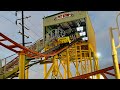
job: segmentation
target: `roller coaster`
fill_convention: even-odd
[[[19,79],[29,79],[28,71],[30,67],[37,64],[37,63],[45,65],[44,66],[44,71],[43,69],[44,75],[44,79],[46,79],[50,77],[53,79],[100,79],[102,75],[103,79],[108,79],[107,75],[110,75],[114,77],[117,75],[107,71],[113,70],[116,67],[112,66],[102,69],[99,68],[99,64],[97,54],[95,37],[95,33],[91,23],[90,18],[87,11],[70,11],[68,12],[62,12],[49,16],[43,18],[43,39],[39,40],[38,40],[33,44],[29,46],[25,47],[19,44],[0,32],[0,45],[18,54],[14,59],[4,65],[4,66],[0,68],[0,79],[8,79],[8,78],[12,79],[15,77],[19,77]],[[3,42],[8,42],[12,44],[8,45],[7,45]],[[47,66],[48,64],[51,65],[49,69]],[[31,63],[31,64],[29,63],[33,60],[35,61]]]

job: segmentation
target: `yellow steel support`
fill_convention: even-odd
[[[25,79],[28,79],[29,77],[29,69],[26,69],[25,72]],[[26,65],[26,66],[29,65],[29,61]]]
[[[50,73],[53,69],[55,64],[53,63],[49,70],[48,71],[45,77],[43,78],[46,79],[47,79],[50,74]]]
[[[116,51],[115,43],[112,31],[112,26],[110,29],[110,37],[111,41],[112,53],[113,62],[115,74],[116,79],[120,79],[120,74],[118,62],[117,49]]]
[[[92,71],[92,64],[91,53],[90,46],[89,48],[89,57],[90,63],[91,73]]]
[[[76,66],[76,76],[80,75],[79,74],[78,67],[78,63],[77,50],[77,45],[75,43],[75,54]]]
[[[59,69],[58,68],[58,73],[59,73],[61,78],[63,79],[63,77]]]
[[[67,49],[67,77],[70,78],[70,59],[69,56],[70,58],[69,53],[69,49]]]
[[[90,72],[93,72],[92,62],[91,55],[90,44],[88,47],[89,52],[89,56],[90,66]],[[93,76],[92,77],[93,79]]]
[[[44,64],[44,79],[47,73],[47,64]],[[46,47],[44,50],[46,51]],[[46,61],[46,58],[45,59]]]
[[[49,77],[47,76],[49,76],[51,71],[52,71],[53,78],[54,76],[55,78],[59,76],[62,78],[66,79],[67,78],[71,78],[72,76],[71,69],[70,71],[70,66],[71,62],[74,62],[75,68],[76,71],[75,76],[80,76],[78,75],[82,74],[80,75],[88,73],[98,70],[99,70],[98,59],[96,56],[96,52],[94,50],[89,44],[90,43],[76,43],[65,51],[60,54],[60,57],[57,56],[59,55],[54,56],[53,59],[53,64],[47,73],[46,72],[45,79]],[[64,72],[63,75],[63,77],[58,67],[58,61],[60,58],[60,63],[63,67]],[[88,50],[84,49],[84,46],[82,45],[88,45]],[[99,74],[95,76],[97,77],[97,79],[99,78]],[[81,71],[79,73],[79,69],[80,67]],[[92,51],[93,55],[92,57],[91,53]],[[72,53],[74,54],[71,54]],[[72,60],[74,61],[71,61]],[[79,63],[81,64],[78,64]]]
[[[64,79],[66,79],[67,71],[65,67],[65,63],[61,62],[62,65],[64,70]]]
[[[86,57],[86,53],[84,53],[84,60],[85,70],[87,74],[87,64],[86,61],[87,63]]]
[[[81,43],[80,45],[80,57],[81,69],[83,75],[84,72],[83,71],[82,60],[82,54],[81,47]]]
[[[92,71],[93,72],[99,70],[99,65],[98,58],[96,54],[96,51],[93,49],[91,44],[89,44],[89,49],[93,54],[93,60],[91,61],[92,67],[93,65]],[[96,77],[98,79],[100,79],[100,74],[97,74]],[[90,53],[90,55],[91,55],[91,54]],[[93,64],[92,63],[93,61]]]
[[[54,77],[55,75],[57,78],[58,74],[58,55],[57,55],[53,57],[54,61],[53,59],[54,66],[53,71],[52,73]]]
[[[25,54],[21,51],[19,55],[19,79],[25,79]]]
[[[56,16],[56,15],[51,16],[46,18],[44,18],[44,36],[46,41],[50,38],[48,37],[47,39],[48,34],[51,30],[49,26],[56,25],[60,23],[64,23],[65,24],[69,22],[75,21],[76,23],[76,20],[80,20],[84,18],[86,22],[87,34],[88,40],[84,42],[83,40],[83,42],[79,41],[75,43],[75,44],[71,46],[66,50],[59,54],[60,56],[59,60],[64,61],[64,63],[61,62],[62,65],[64,69],[64,78],[70,78],[72,75],[70,71],[70,66],[72,61],[73,62],[75,67],[76,73],[75,71],[75,76],[79,76],[77,75],[82,74],[80,75],[91,72],[94,70],[99,70],[98,61],[98,60],[95,56],[93,60],[93,57],[95,55],[91,55],[91,51],[92,53],[96,53],[96,49],[95,34],[94,30],[91,23],[90,18],[87,12],[86,11],[81,12],[80,10],[80,12],[76,11],[71,11],[68,13],[72,13],[73,15],[73,17],[65,18],[62,19],[57,21],[57,22],[52,20],[57,17]],[[71,38],[67,36],[68,37],[58,37],[56,43],[54,43],[54,40],[50,42],[52,43],[48,45],[48,49],[53,48],[58,45],[64,43],[71,43]],[[59,73],[58,64],[57,66],[58,62],[57,60],[53,65],[54,65],[53,70],[53,75],[57,75],[57,73],[61,74]],[[44,68],[44,77],[50,73],[47,73],[47,67],[45,63]],[[91,44],[91,46],[88,46],[88,50],[87,48],[87,44],[88,45]],[[48,21],[52,22],[53,23],[48,23]],[[46,45],[45,47],[47,47]],[[54,35],[54,32],[53,33]]]
[[[83,65],[82,66],[83,71],[84,69],[83,73],[85,74],[87,71],[85,67],[85,64]]]
[[[98,58],[95,52],[95,59],[94,63],[95,61],[95,66],[96,68],[95,69],[96,71],[99,70]],[[100,74],[98,74],[96,75],[97,79],[100,79]]]
[[[90,65],[89,63],[90,59],[89,61],[87,56],[87,62],[88,74],[90,71]]]
[[[90,61],[88,57],[88,51],[87,53],[87,58],[86,56],[87,62],[87,66],[88,74],[90,71],[90,64],[89,63]]]
[[[47,64],[44,64],[44,78],[46,76],[47,72]]]
[[[86,65],[87,73],[89,73],[89,69],[88,60],[88,51],[86,54]]]

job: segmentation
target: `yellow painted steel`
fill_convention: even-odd
[[[29,79],[29,69],[26,69],[25,72],[25,79]],[[29,65],[29,61],[26,65],[26,66]]]
[[[44,17],[43,23],[44,27],[47,26],[58,24],[65,22],[73,21],[81,18],[85,18],[86,14],[86,11],[70,11],[71,14],[74,14],[74,16],[68,17],[63,19],[55,20],[54,20],[56,16],[59,16],[57,15],[53,15],[49,17],[45,18]],[[65,13],[67,13],[66,11]],[[64,13],[64,12],[63,11],[63,13]],[[62,13],[61,12],[61,14],[62,14]]]
[[[53,69],[55,64],[53,63],[49,70],[48,71],[45,77],[43,78],[46,79],[47,79],[50,74],[50,73]]]
[[[86,74],[87,72],[87,65],[86,60],[87,62],[86,57],[86,53],[84,53],[84,63]]]
[[[65,67],[65,64],[61,63],[63,67],[64,71],[64,79],[66,79],[67,71]]]
[[[58,43],[60,44],[65,43],[69,43],[67,42],[71,43],[71,41],[69,37],[62,37],[58,38]]]
[[[99,68],[98,58],[95,52],[95,61],[94,59],[95,63],[95,69],[96,71],[100,69]],[[100,74],[97,74],[96,77],[98,79],[100,79]]]
[[[44,78],[46,76],[47,70],[47,64],[44,64]]]
[[[78,65],[78,59],[77,55],[78,57],[77,50],[77,44],[75,44],[75,54],[76,66],[76,76],[81,75],[79,74]]]
[[[89,46],[89,57],[90,63],[91,73],[92,71],[92,64],[91,55],[91,51]]]
[[[57,77],[59,72],[60,76],[60,77],[64,78],[63,77],[59,70],[58,69],[58,59],[57,61],[58,57],[57,55],[53,57],[53,64],[52,65],[46,74],[47,75],[43,78],[47,79],[49,76],[52,71],[52,73],[53,77]]]
[[[56,55],[50,58],[52,62],[53,59],[53,62],[50,68],[48,70],[47,65],[47,63],[44,64],[44,78],[46,79],[50,76],[51,72],[53,76],[56,77],[60,76],[60,78],[64,78],[65,79],[80,75],[81,75],[98,70],[99,70],[99,67],[98,58],[96,55],[96,45],[94,29],[93,28],[89,17],[87,12],[85,11],[71,11],[70,13],[74,14],[74,16],[73,17],[69,17],[62,20],[63,19],[61,19],[57,21],[54,20],[55,17],[53,16],[49,18],[44,18],[43,23],[44,33],[43,38],[44,36],[44,47],[45,45],[44,51],[46,51],[52,48],[55,48],[53,47],[63,43],[71,43],[71,41],[69,37],[61,37],[54,41],[55,40],[51,40],[51,42],[47,41],[45,37],[46,37],[49,35],[46,30],[45,28],[49,28],[46,26],[54,25],[62,23],[67,23],[68,21],[79,20],[85,18],[86,24],[87,33],[88,37],[88,41],[84,42],[79,42],[79,41],[74,44],[71,44],[71,45],[68,49],[63,51],[64,52],[59,53],[59,55]],[[29,73],[27,72],[29,72],[28,68],[25,72],[25,54],[22,52],[20,52],[19,57],[19,79],[28,79]],[[120,78],[118,63],[117,57],[117,53],[115,47],[114,41],[112,33],[112,30],[110,31],[113,54],[113,58],[115,69],[116,78]],[[75,67],[72,67],[76,70],[75,75],[70,71],[72,71],[70,67],[71,64],[74,64]],[[59,64],[58,60],[60,60],[60,64],[62,65],[63,71],[64,69],[63,76],[58,65]],[[37,50],[39,46],[38,43],[40,43],[39,41],[36,46],[36,50]],[[88,45],[88,49],[81,48],[83,47],[87,47]],[[96,75],[99,80],[99,75],[100,74]],[[45,57],[44,62],[46,59]],[[56,42],[56,43],[53,42],[57,41]],[[49,31],[51,30],[50,28]],[[29,64],[28,62],[27,65]],[[49,39],[48,37],[47,39]],[[45,43],[46,42],[48,43]],[[59,56],[61,57],[58,57]]]
[[[93,72],[93,68],[91,56],[90,43],[89,45],[89,49],[88,47],[89,51],[89,55],[90,65],[90,72]],[[93,76],[92,77],[93,79]]]
[[[59,57],[57,56],[59,55],[54,56],[53,59],[53,63],[49,70],[47,72],[45,76],[45,79],[47,79],[52,71],[53,78],[54,77],[56,77],[61,76],[59,77],[64,79],[68,78],[72,78],[70,77],[74,76],[71,71],[70,65],[73,64],[72,62],[74,62],[74,66],[76,67],[74,67],[76,71],[75,77],[76,76],[92,72],[98,70],[99,70],[98,58],[96,57],[96,53],[90,44],[85,42],[86,43],[77,42],[66,50],[61,53]],[[64,71],[63,70],[63,75],[60,71],[58,67],[58,60],[60,60],[60,64],[61,64]],[[82,48],[84,44],[84,46],[87,45],[88,45],[88,50],[86,50]],[[99,75],[96,75],[97,79],[99,79]],[[93,55],[91,54],[92,52],[93,54]],[[80,72],[79,70],[80,68]],[[79,63],[81,64],[78,64]]]
[[[44,64],[44,79],[47,73],[47,64]],[[44,51],[46,51],[46,48],[44,48]],[[45,58],[44,62],[46,60]]]
[[[55,59],[53,61],[54,65],[52,73],[53,76],[57,77],[58,75],[58,70],[59,72],[58,67],[58,55],[55,55],[53,59]],[[60,72],[60,74],[61,74],[61,73]]]
[[[115,45],[115,43],[112,31],[112,26],[110,29],[110,38],[111,42],[112,54],[113,62],[115,74],[116,79],[120,79],[120,74],[118,62],[118,58],[117,51]]]
[[[86,12],[86,21],[87,27],[86,25],[87,29],[88,39],[89,37],[88,42],[89,43],[90,43],[92,47],[94,52],[98,51],[96,49],[96,41],[94,29],[91,22],[90,18],[88,14],[88,12]]]
[[[82,61],[82,54],[81,47],[81,43],[80,45],[80,57],[81,69],[83,75],[84,71],[83,73]]]
[[[86,11],[80,12],[74,11],[69,12],[74,14],[74,17],[69,18],[68,20],[68,18],[61,20],[63,19],[56,21],[54,21],[54,19],[56,15],[54,17],[54,15],[50,17],[44,18],[44,25],[43,25],[44,27],[44,35],[45,33],[44,38],[46,35],[45,30],[46,30],[50,31],[47,29],[45,29],[46,27],[51,25],[55,25],[59,23],[64,23],[68,21],[76,20],[78,19],[85,18],[86,22],[87,33],[88,37],[88,41],[86,42],[79,42],[79,41],[74,44],[71,46],[66,50],[65,50],[58,55],[61,57],[56,58],[58,57],[54,56],[54,61],[50,69],[47,72],[47,66],[46,66],[47,64],[44,65],[44,77],[47,78],[48,78],[48,75],[49,77],[51,70],[52,72],[53,70],[52,75],[56,76],[60,75],[60,77],[65,79],[74,76],[82,75],[84,74],[98,70],[99,70],[99,66],[98,59],[96,56],[96,48],[95,33],[90,20],[90,17],[89,17],[87,12]],[[53,45],[49,45],[45,46],[46,50],[45,51],[50,49],[51,47],[54,48],[54,45],[56,46],[63,43],[69,43],[67,42],[71,43],[71,42],[69,37],[61,37],[59,38],[58,38],[56,43],[52,42],[51,42]],[[58,60],[60,60],[63,70],[64,70],[63,75],[63,76],[58,67]],[[71,64],[74,64],[75,67],[72,68],[74,68],[76,72],[75,71],[75,75],[70,71],[72,71],[70,67]],[[88,47],[87,49],[81,48],[83,47]],[[97,78],[99,78],[99,75],[97,75]],[[50,22],[52,23],[49,23]]]
[[[25,54],[21,51],[19,55],[19,79],[25,79]]]
[[[67,77],[70,78],[70,59],[69,56],[70,58],[69,54],[69,50],[67,48]]]

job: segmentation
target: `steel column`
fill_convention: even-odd
[[[19,55],[19,79],[25,79],[25,54],[21,51]]]
[[[115,45],[115,43],[112,31],[112,27],[108,30],[110,30],[110,38],[112,51],[113,64],[114,68],[115,74],[116,79],[120,79],[120,74],[118,62],[118,58],[117,51]]]

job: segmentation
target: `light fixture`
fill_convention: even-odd
[[[82,32],[82,35],[85,36],[86,34],[86,32]]]
[[[88,37],[83,37],[82,39],[83,41],[88,40]]]
[[[99,52],[97,52],[97,57],[100,58],[101,57],[101,53]]]
[[[85,37],[83,37],[82,40],[85,41]]]
[[[83,27],[77,27],[77,29],[76,27],[77,31],[83,31]]]
[[[86,32],[80,32],[80,34],[79,32],[80,36],[85,36],[86,34]]]

